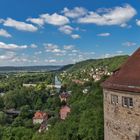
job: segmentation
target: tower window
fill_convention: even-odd
[[[111,95],[111,103],[113,104],[117,104],[118,102],[118,96],[116,95]]]
[[[123,97],[122,99],[122,103],[124,107],[127,107],[132,108],[133,106],[133,99],[129,97]]]

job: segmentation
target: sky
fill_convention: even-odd
[[[16,66],[51,65],[64,65],[74,63],[88,59],[92,59],[105,58],[114,56],[119,55],[131,55],[140,45],[140,11],[139,4],[140,6],[140,1],[132,0],[0,0],[0,66]]]

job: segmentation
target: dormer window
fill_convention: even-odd
[[[122,103],[124,107],[132,108],[133,106],[133,99],[129,97],[123,97],[122,99]]]
[[[113,104],[117,104],[118,102],[118,96],[116,95],[111,95],[111,103]]]

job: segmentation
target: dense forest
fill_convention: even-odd
[[[91,82],[85,84],[87,85],[81,85],[69,84],[69,90],[73,91],[72,92],[71,98],[69,99],[68,103],[72,109],[72,110],[68,118],[64,121],[60,120],[56,122],[48,132],[41,135],[36,135],[37,138],[34,138],[34,140],[40,139],[45,140],[45,139],[54,140],[103,140],[103,105],[102,98],[103,98],[102,94],[102,90],[100,86],[101,81],[97,83]],[[85,94],[82,92],[85,87],[90,87],[89,90],[88,94]]]
[[[100,85],[109,75],[102,75],[100,80],[96,81],[93,79],[93,75],[88,75],[91,71],[95,76],[94,71],[98,72],[98,70],[109,73],[113,72],[116,69],[125,61],[128,56],[120,56],[111,58],[96,60],[90,60],[78,63],[74,65],[66,66],[62,71],[54,72],[42,72],[30,73],[26,72],[18,73],[4,73],[0,75],[0,139],[3,140],[67,140],[103,140],[104,135],[103,124],[103,100],[102,89]],[[49,125],[49,129],[41,133],[38,132],[39,124],[33,124],[32,120],[35,112],[39,110],[48,113],[49,117],[47,124]],[[71,112],[65,120],[61,120],[59,115],[59,111],[62,105],[67,104],[71,108]],[[68,91],[70,93],[70,97],[67,101],[67,103],[63,102],[60,102],[59,95],[62,90]],[[56,75],[58,76],[62,83],[61,91],[57,91],[55,87],[49,86],[55,84],[54,80]],[[73,82],[72,79],[82,80],[86,78],[87,79],[81,84]],[[12,109],[18,113],[15,115],[10,116],[7,112]],[[23,86],[24,84],[28,84],[32,86]]]
[[[80,62],[79,62],[74,65],[70,65],[72,66],[65,70],[68,70],[70,72],[74,72],[79,70],[80,69],[88,69],[92,67],[98,67],[102,66],[103,67],[107,66],[109,71],[112,71],[116,69],[121,66],[121,65],[128,57],[128,55],[124,55],[120,56],[117,56],[109,58],[101,59],[95,59],[87,60]]]

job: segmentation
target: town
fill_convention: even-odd
[[[51,90],[50,95],[53,99],[53,96],[57,96],[57,98],[59,98],[61,105],[60,107],[58,116],[59,116],[61,120],[65,120],[70,112],[71,112],[71,108],[69,104],[68,103],[69,98],[72,96],[71,91],[67,91],[66,87],[62,85],[62,84],[59,80],[57,76],[55,76],[54,81],[54,85],[50,84],[46,85],[46,91],[48,87]],[[108,69],[106,68],[104,69],[99,67],[94,70],[93,67],[90,71],[89,75],[87,75],[89,78],[85,77],[82,78],[84,79],[77,79],[74,77],[75,79],[72,79],[72,74],[68,73],[65,71],[61,72],[59,78],[61,78],[61,81],[67,77],[69,77],[69,81],[70,79],[73,83],[82,85],[89,81],[90,78],[94,78],[93,79],[94,82],[95,80],[95,82],[101,79],[102,76],[106,75],[108,76],[112,74],[106,70]],[[40,124],[40,126],[38,130],[40,133],[49,129],[49,127],[51,127],[52,126],[47,123],[52,116],[47,112],[45,112],[41,110],[36,110],[32,118],[33,125]],[[3,111],[8,115],[14,118],[20,115],[21,110],[17,110],[14,108],[9,108]],[[39,87],[40,86],[36,83],[32,82],[27,82],[22,84],[22,87],[27,89]],[[85,94],[87,94],[89,89],[89,87],[85,88],[84,88],[82,92]],[[85,69],[81,71],[82,74],[87,73],[87,72]],[[6,93],[2,92],[0,94],[1,96],[5,96],[3,95]],[[41,83],[40,88],[44,87],[43,86]],[[8,74],[7,77],[8,78],[9,78]],[[18,77],[17,74],[16,77]],[[55,90],[57,91],[52,91]],[[32,110],[27,110],[30,111]]]
[[[76,84],[79,84],[84,85],[86,81],[87,83],[92,77],[95,82],[100,81],[103,76],[109,76],[113,73],[109,72],[108,73],[107,67],[104,68],[100,67],[95,69],[90,69],[90,72],[89,72],[85,69],[81,71],[80,70],[81,75],[88,73],[90,74],[85,76],[87,76],[87,77],[83,77],[83,79],[72,79],[72,74],[68,73],[65,71],[63,71],[60,75],[61,79],[66,79],[64,78],[69,77],[69,81],[70,80]],[[55,85],[47,85],[50,87],[55,87],[59,93],[60,103],[61,101],[62,105],[60,109],[59,114],[61,120],[65,120],[70,112],[71,112],[71,108],[70,107],[67,103],[67,101],[70,97],[71,95],[71,91],[67,91],[64,87],[63,89],[63,84],[62,86],[60,80],[59,82],[57,75],[55,78]],[[50,126],[51,125],[47,124],[47,120],[49,119],[47,112],[37,111],[34,115],[33,120],[33,124],[41,124],[39,130],[37,131],[41,132],[45,130],[48,130]],[[89,86],[88,88],[83,89],[82,93],[87,94]],[[32,84],[27,84],[26,87],[31,86],[35,86]],[[74,78],[77,78],[75,75]],[[90,78],[87,78],[88,76]],[[25,84],[24,85],[25,87]]]
[[[99,126],[98,127],[99,130],[96,136],[96,137],[103,138],[103,133],[100,136],[98,133],[103,132],[103,123],[102,94],[102,89],[100,85],[106,78],[111,76],[115,72],[111,69],[111,65],[110,61],[114,61],[113,63],[116,63],[115,67],[113,67],[114,71],[120,64],[119,60],[117,65],[115,59],[121,60],[121,62],[125,61],[127,57],[125,56],[117,56],[119,57],[110,58],[105,60],[101,60],[95,62],[91,62],[90,61],[91,65],[87,64],[86,68],[79,67],[79,68],[75,65],[70,68],[66,70],[55,71],[49,72],[23,72],[1,73],[0,78],[0,102],[0,118],[2,118],[0,121],[4,131],[8,129],[7,134],[9,131],[13,131],[11,137],[14,137],[16,131],[21,130],[22,134],[24,131],[28,134],[25,136],[29,139],[36,137],[45,138],[54,136],[53,132],[57,132],[60,128],[58,129],[61,125],[61,133],[65,132],[65,125],[68,125],[67,128],[72,127],[77,131],[83,128],[82,124],[85,126],[87,121],[94,124],[98,121]],[[93,122],[93,118],[85,117],[85,115],[90,116],[86,113],[97,113],[91,116],[97,116],[98,112],[100,117]],[[76,133],[72,133],[70,137],[77,137]],[[91,126],[92,132],[96,127]],[[85,127],[85,131],[89,129],[89,126]],[[78,137],[82,137],[83,131]],[[104,66],[102,66],[103,61],[105,62]],[[91,107],[92,107],[92,111],[89,111]],[[16,128],[20,129],[14,131]],[[80,122],[77,125],[76,122]],[[90,136],[93,137],[93,135]]]
[[[1,91],[0,95],[2,96],[0,98],[2,102],[1,105],[1,114],[5,119],[5,123],[15,125],[13,126],[18,126],[19,121],[26,124],[27,122],[23,122],[22,118],[23,119],[28,118],[28,122],[29,128],[31,128],[35,127],[36,132],[41,133],[47,132],[51,128],[53,124],[52,121],[58,119],[56,120],[61,120],[62,122],[69,118],[70,115],[73,109],[71,106],[70,100],[75,96],[73,92],[69,87],[70,87],[69,83],[79,86],[82,86],[81,94],[86,94],[90,93],[91,87],[90,85],[85,85],[91,81],[87,80],[92,78],[93,83],[94,82],[100,81],[103,76],[108,76],[112,74],[107,69],[107,67],[103,68],[100,67],[95,69],[91,68],[90,71],[89,75],[88,75],[82,79],[77,76],[72,77],[74,76],[69,72],[65,71],[60,72],[56,75],[55,73],[33,73],[27,74],[29,73],[5,74],[1,74],[1,82],[0,87]],[[85,70],[81,70],[81,73],[87,73],[88,69],[83,69]],[[13,85],[17,87],[19,87],[19,89],[13,89]],[[67,83],[66,84],[67,77],[69,78],[69,82]],[[21,99],[19,102],[17,98]],[[5,84],[4,85],[1,83],[5,82]],[[48,106],[49,101],[50,101],[50,105]],[[57,111],[54,110],[57,108]],[[10,83],[10,87],[8,87],[9,85]]]
[[[140,36],[140,1],[136,0],[72,0],[0,0],[0,140],[140,140]]]

